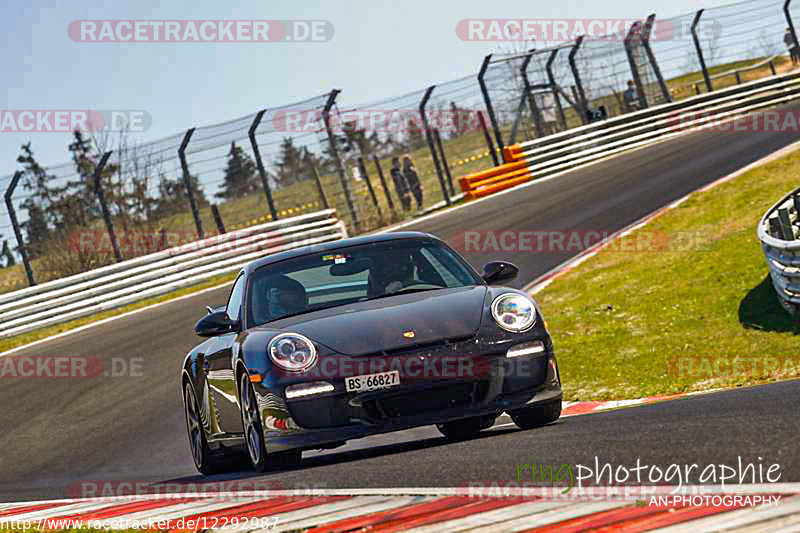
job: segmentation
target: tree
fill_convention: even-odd
[[[232,142],[228,157],[222,190],[214,194],[218,198],[229,199],[243,196],[257,190],[259,184],[256,167],[254,163],[235,142]]]
[[[276,165],[275,180],[278,186],[286,186],[301,181],[304,174],[308,172],[310,165],[319,163],[319,159],[306,148],[308,147],[297,148],[294,144],[292,137],[285,137],[281,143],[278,161]]]

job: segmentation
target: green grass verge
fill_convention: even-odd
[[[800,325],[780,305],[769,280],[765,262],[756,233],[756,225],[766,210],[787,192],[797,187],[800,173],[800,152],[796,152],[706,191],[693,194],[689,200],[626,237],[626,243],[609,246],[537,294],[553,336],[564,383],[565,400],[626,399],[723,387],[734,387],[800,377]],[[627,250],[650,242],[652,251]]]

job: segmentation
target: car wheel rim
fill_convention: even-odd
[[[243,374],[241,380],[241,392],[242,410],[246,440],[251,460],[254,465],[258,464],[261,458],[261,442],[259,432],[259,424],[257,423],[258,411],[257,405],[250,385],[246,375]]]
[[[191,388],[187,385],[185,389],[184,399],[187,426],[187,430],[189,435],[190,445],[192,449],[193,460],[198,467],[202,466],[203,459],[202,436],[197,408]]]

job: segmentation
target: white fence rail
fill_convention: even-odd
[[[757,231],[765,256],[767,265],[772,281],[773,286],[783,307],[793,315],[800,316],[800,187],[786,196],[769,210],[760,221]]]
[[[208,238],[39,285],[0,295],[0,337],[8,337],[104,311],[195,284],[218,275],[238,270],[251,261],[263,256],[301,246],[339,239],[347,236],[345,225],[335,217],[335,210],[329,209],[317,212],[255,226]]]
[[[702,128],[723,128],[727,126],[730,131],[740,126],[736,121],[753,111],[778,106],[800,97],[800,74],[794,73],[773,76],[693,97],[673,103],[669,103],[590,124],[541,138],[521,143],[516,159],[528,161],[534,179],[567,170],[625,151]]]

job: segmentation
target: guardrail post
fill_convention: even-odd
[[[202,224],[194,193],[190,175],[185,155],[185,150],[196,128],[189,128],[186,133],[178,150],[183,176],[184,184],[189,201],[196,228],[198,233],[198,238],[202,239],[204,235]]]
[[[5,201],[17,243],[17,248],[21,256],[24,266],[29,286],[36,285],[26,246],[16,214],[12,199],[13,192],[17,186],[20,179],[24,173],[23,171],[16,171],[13,176],[7,189],[4,195]]]
[[[776,69],[774,63],[772,59],[770,59],[769,64],[770,69],[773,76],[776,75]]]
[[[481,111],[477,112],[479,123],[483,132],[487,147],[492,158],[495,166],[499,166],[499,161],[498,156],[496,151],[490,134],[488,129],[484,115]]]
[[[433,91],[436,86],[432,84],[425,92],[420,102],[419,107],[426,139],[434,163],[435,169],[440,185],[443,197],[447,206],[451,206],[451,201],[449,196],[440,164],[429,125],[427,119],[425,108]]]
[[[792,37],[794,47],[800,48],[800,43],[798,39],[794,24],[790,12],[790,8],[791,0],[785,0],[783,7],[784,14],[786,19],[789,30]]]
[[[653,69],[663,96],[666,102],[673,102],[668,88],[663,77],[654,54],[650,45],[650,39],[651,33],[656,16],[654,12],[646,19],[642,34],[642,45],[648,58],[648,61]]]
[[[323,205],[324,209],[329,209],[330,207],[329,203],[324,190],[318,170],[316,166],[312,164],[312,170],[319,195]]]
[[[583,124],[589,123],[588,110],[588,104],[582,82],[576,62],[575,57],[581,46],[584,40],[585,36],[582,35],[577,37],[575,42],[568,55],[568,60],[575,84],[577,96],[576,100],[577,100],[581,109],[580,110],[581,117]]]
[[[501,131],[498,124],[485,81],[484,77],[491,61],[492,54],[488,54],[484,59],[478,75],[478,79],[481,91],[492,126],[499,151],[502,151],[504,147]],[[495,157],[495,166],[499,165],[499,161]]]
[[[223,220],[218,208],[217,204],[211,204],[210,207],[212,215],[218,230],[219,234],[225,234],[226,232]]]
[[[392,217],[395,218],[396,214],[395,206],[388,188],[382,168],[379,161],[378,157],[373,155],[373,161],[377,171],[380,183],[386,198],[388,208],[392,211]]]
[[[367,172],[363,157],[359,156],[357,159],[357,164],[362,178],[364,179],[367,186],[370,197],[379,217],[382,226],[385,221],[376,195]]]
[[[624,40],[624,46],[634,82],[636,86],[638,99],[640,103],[640,109],[644,109],[648,107],[648,103],[646,98],[644,85],[643,85],[635,58],[633,54],[632,45],[634,39],[636,39],[641,30],[641,21],[637,21],[632,24],[630,29]]]
[[[447,178],[447,182],[449,190],[449,193],[451,196],[455,194],[452,176],[448,164],[438,128],[433,128],[433,133],[435,142],[438,148],[439,154],[441,158],[443,169]]]
[[[563,130],[567,129],[566,117],[560,100],[560,96],[554,74],[552,70],[552,65],[560,49],[558,48],[551,52],[551,54],[546,64],[546,70],[548,77],[548,81],[555,101],[559,116],[559,119]]]
[[[779,208],[777,211],[779,224],[783,240],[788,241],[793,241],[795,238],[793,230],[791,224],[788,211],[786,208]]]
[[[545,136],[541,113],[535,100],[535,96],[532,94],[531,85],[527,73],[527,69],[535,50],[531,50],[529,54],[526,56],[521,65],[520,71],[523,81],[524,89],[528,102],[533,120],[539,137]]]
[[[713,91],[713,88],[711,80],[705,61],[701,45],[696,30],[698,24],[705,9],[699,9],[695,15],[691,28],[691,32],[694,44],[700,65],[703,75],[707,90],[709,92]]]
[[[250,142],[256,161],[257,166],[270,213],[272,220],[278,220],[278,214],[273,199],[272,194],[267,175],[262,160],[259,147],[257,143],[255,133],[267,109],[263,109],[257,113],[249,129],[248,135]]]
[[[107,150],[102,156],[100,162],[96,165],[93,177],[95,192],[101,207],[102,214],[109,236],[116,262],[121,262],[123,259],[115,232],[111,215],[106,202],[101,179],[102,172],[112,152]]]
[[[329,149],[334,160],[338,177],[344,192],[345,200],[353,222],[354,229],[358,232],[360,231],[360,222],[354,204],[351,191],[336,143],[336,139],[332,130],[330,123],[330,111],[335,103],[336,98],[342,90],[334,89],[330,93],[322,112],[322,116],[329,144]]]

